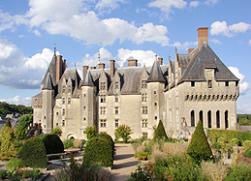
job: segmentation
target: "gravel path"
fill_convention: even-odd
[[[112,171],[112,181],[125,181],[130,176],[131,172],[135,171],[139,162],[134,157],[134,151],[131,145],[132,144],[116,144],[116,153],[115,155],[113,167],[111,173]]]

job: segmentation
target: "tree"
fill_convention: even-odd
[[[62,141],[61,140],[58,135],[54,134],[46,134],[45,136],[44,134],[42,140],[46,149],[46,154],[50,154],[63,153],[64,151],[64,145]]]
[[[15,135],[18,140],[22,140],[26,138],[27,138],[27,133],[29,126],[32,122],[33,121],[32,114],[27,114],[22,116],[21,116],[15,128]]]
[[[154,131],[154,139],[155,141],[162,140],[167,140],[168,138],[166,134],[164,126],[161,120],[160,119],[158,126]]]
[[[128,142],[130,138],[131,133],[132,135],[132,131],[130,127],[126,125],[120,125],[115,131],[115,138],[117,142],[120,138],[122,139],[124,143],[128,143]]]
[[[88,127],[84,130],[84,134],[88,135],[87,136],[87,138],[88,140],[92,138],[97,136],[97,130],[93,127]]]
[[[196,163],[200,163],[203,160],[207,160],[212,159],[212,152],[203,128],[203,124],[202,121],[199,121],[193,134],[192,137],[191,143],[189,145],[187,150],[188,156],[189,154]]]
[[[53,131],[52,129],[51,134],[56,135],[60,137],[62,134],[62,130],[58,127],[54,128],[53,127]]]

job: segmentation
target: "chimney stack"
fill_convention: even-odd
[[[100,69],[105,69],[105,64],[100,62],[99,62],[97,66],[99,70]]]
[[[126,61],[128,61],[128,67],[136,66],[137,68],[137,64],[138,60],[133,58],[130,58]]]
[[[204,44],[208,44],[208,27],[201,27],[197,29],[198,35],[198,47],[200,47]]]
[[[110,76],[113,76],[115,72],[115,60],[110,60]]]
[[[64,65],[64,63],[62,55],[56,55],[55,59],[56,57],[56,81],[57,83],[60,79],[63,73]]]
[[[157,59],[160,65],[164,64],[163,63],[163,57],[159,56]]]
[[[84,80],[86,75],[89,68],[89,66],[85,66],[87,65],[83,66],[83,80]]]

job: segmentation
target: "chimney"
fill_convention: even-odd
[[[198,47],[200,47],[204,44],[208,44],[208,27],[201,27],[197,29],[198,35]]]
[[[161,66],[163,63],[163,57],[159,56],[157,60],[158,60],[158,61]]]
[[[85,75],[86,75],[89,68],[89,66],[85,66],[87,65],[83,66],[83,81],[85,79]]]
[[[189,54],[195,49],[193,48],[188,48],[187,53],[188,51],[188,55]]]
[[[60,79],[63,73],[64,66],[64,62],[62,56],[63,55],[56,55],[56,81],[57,83]]]
[[[100,69],[105,69],[105,64],[100,62],[99,62],[97,66],[99,70]]]
[[[137,67],[137,62],[138,60],[133,58],[129,58],[128,61],[128,67],[135,66]]]
[[[115,60],[110,60],[110,76],[113,76],[115,72]]]

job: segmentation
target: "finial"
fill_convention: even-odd
[[[157,62],[158,58],[158,55],[156,53],[155,55],[155,59]]]
[[[98,62],[101,63],[101,53],[99,49],[98,56]]]
[[[54,43],[54,56],[56,56],[56,43]]]

